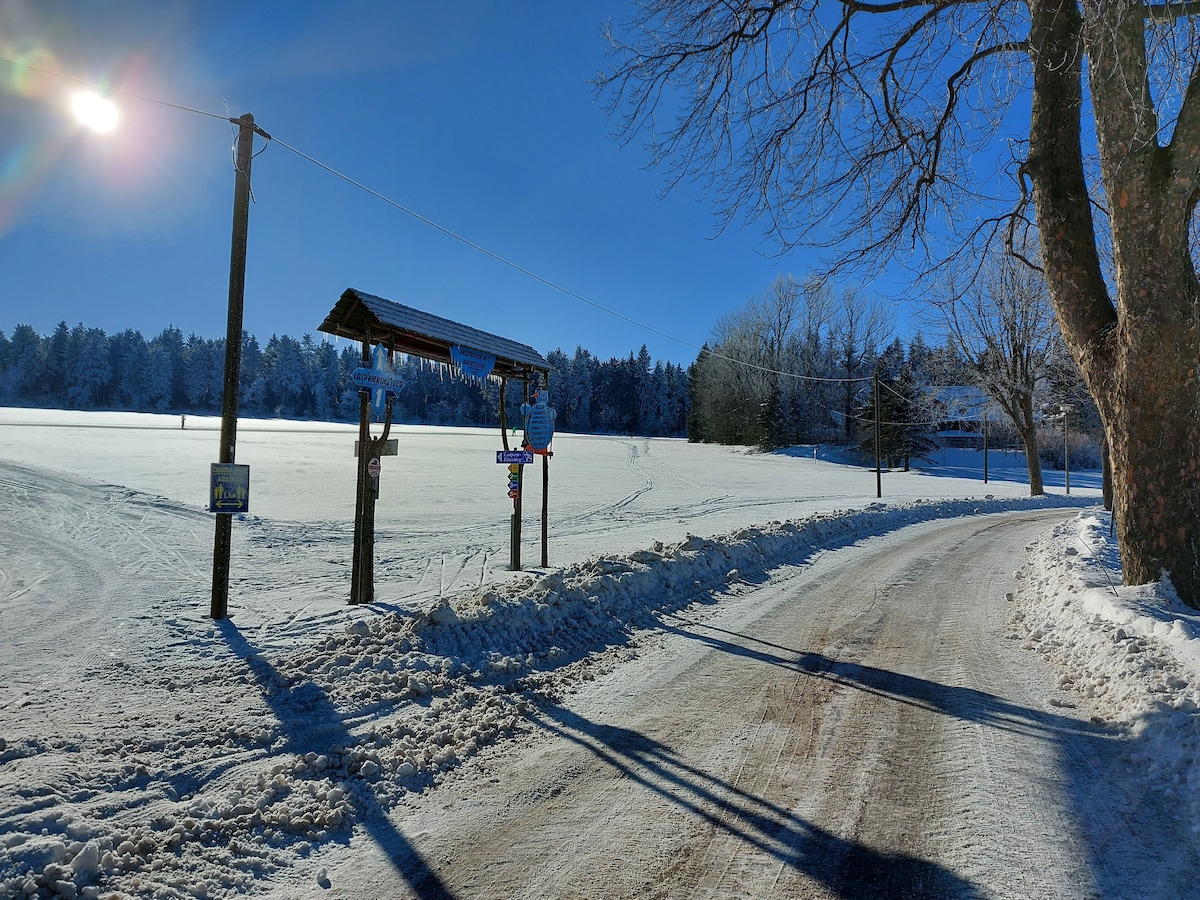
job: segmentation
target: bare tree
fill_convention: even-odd
[[[927,271],[940,260],[978,258],[981,245],[1000,238],[1015,246],[1036,217],[1043,267],[1062,333],[1102,413],[1115,475],[1115,515],[1126,581],[1143,584],[1167,572],[1182,599],[1200,608],[1200,373],[1200,284],[1188,241],[1200,193],[1200,5],[1179,0],[727,0],[642,0],[641,12],[624,30],[610,33],[616,63],[599,81],[626,139],[648,134],[654,162],[666,165],[671,185],[692,176],[710,180],[724,224],[742,216],[764,222],[784,248],[805,243],[839,248],[838,264],[917,257]],[[985,152],[1010,159],[1006,170],[988,173],[974,164]],[[1028,97],[1028,121],[1022,125],[1011,101]]]
[[[830,355],[826,346],[835,315],[831,292],[820,282],[799,283],[790,275],[777,277],[760,295],[750,298],[745,305],[722,316],[712,330],[711,339],[696,361],[694,368],[693,412],[694,432],[700,439],[731,443],[749,443],[767,447],[781,446],[814,429],[812,419],[818,408],[828,419],[828,390],[837,374],[829,369]],[[863,314],[855,302],[850,313],[856,339],[862,334]]]
[[[890,312],[883,302],[856,289],[847,288],[840,294],[830,331],[830,339],[839,368],[838,374],[842,381],[842,410],[846,439],[853,442],[857,432],[855,413],[859,397],[867,387],[866,373],[880,346],[892,334],[893,324]]]
[[[950,282],[930,298],[939,326],[954,342],[968,364],[978,386],[984,390],[1012,424],[1025,449],[1031,495],[1041,495],[1044,489],[1038,446],[1035,394],[1047,378],[1060,337],[1044,276],[1009,255],[995,254],[962,293]]]

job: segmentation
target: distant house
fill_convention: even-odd
[[[967,386],[950,386],[939,388],[933,392],[929,399],[938,439],[943,447],[957,448],[983,449],[982,427],[986,408],[989,401],[985,392],[978,388]]]

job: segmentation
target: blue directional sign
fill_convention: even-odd
[[[249,490],[249,466],[230,463],[215,463],[211,465],[210,480],[210,496],[209,511],[228,514],[248,512]]]
[[[499,464],[532,464],[534,461],[534,454],[532,451],[520,450],[512,450],[508,451],[496,451],[496,462]]]
[[[361,388],[371,393],[372,409],[376,417],[382,416],[385,409],[387,396],[399,393],[404,385],[404,377],[392,371],[387,358],[387,350],[381,345],[376,345],[373,352],[373,363],[371,368],[357,367],[352,374],[353,381]]]

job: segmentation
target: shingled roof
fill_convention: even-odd
[[[549,362],[530,346],[350,288],[345,291],[319,328],[321,332],[359,341],[383,345],[394,351],[452,364],[450,348],[454,346],[475,350],[496,357],[492,375],[527,380],[534,372],[549,373]]]

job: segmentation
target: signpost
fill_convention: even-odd
[[[505,390],[508,380],[519,380],[524,387],[524,400],[528,404],[531,382],[548,380],[551,364],[531,347],[356,290],[346,290],[320,327],[322,332],[361,342],[361,365],[349,374],[360,393],[354,542],[350,603],[373,602],[374,507],[377,496],[381,456],[397,454],[396,441],[389,442],[389,431],[396,410],[389,398],[406,387],[403,377],[390,370],[396,353],[428,360],[447,367],[450,377],[471,381],[487,379],[499,383],[502,454],[509,452]],[[504,472],[513,507],[512,526],[513,571],[520,571],[520,518],[523,468],[537,457],[527,446],[510,456],[497,455],[498,464],[516,468]],[[371,437],[372,404],[376,415],[382,417],[383,433],[377,438]]]
[[[359,388],[361,397],[359,440],[355,442],[355,455],[358,459],[358,480],[356,496],[354,550],[350,603],[371,603],[374,598],[374,527],[375,503],[379,496],[380,455],[398,455],[398,441],[388,438],[392,420],[391,398],[403,388],[404,378],[391,370],[388,350],[381,344],[375,344],[373,354],[369,351],[370,337],[369,333],[362,338],[363,364],[352,372],[352,379]],[[383,434],[378,438],[371,438],[369,411],[383,420]]]

